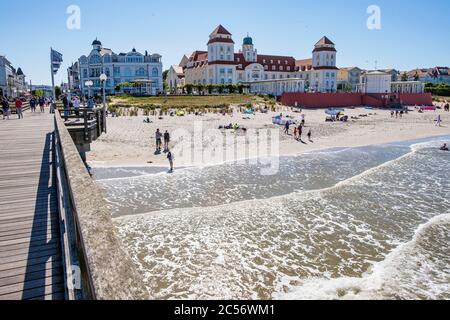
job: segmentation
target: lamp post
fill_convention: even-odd
[[[93,86],[93,82],[92,80],[89,80],[85,81],[85,86],[89,87],[88,88],[88,99],[90,98],[91,94],[91,87]]]
[[[100,81],[102,82],[103,94],[103,106],[105,109],[106,105],[106,82],[108,78],[106,74],[105,75],[104,73],[100,75]]]

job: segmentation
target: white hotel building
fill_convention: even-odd
[[[84,95],[88,95],[89,90],[92,95],[101,95],[102,91],[102,84],[99,78],[102,73],[106,74],[108,78],[105,84],[105,90],[106,94],[124,93],[137,93],[136,87],[122,87],[119,92],[114,88],[121,83],[140,83],[139,94],[150,95],[155,95],[163,91],[161,54],[142,54],[133,49],[132,52],[116,54],[111,49],[103,48],[101,41],[95,40],[92,44],[93,48],[88,56],[81,56],[78,61],[79,67],[79,75],[81,90]],[[87,80],[93,81],[93,85],[90,89],[85,84]]]
[[[243,41],[242,49],[235,53],[235,43],[232,38],[232,34],[220,25],[210,35],[207,45],[208,51],[195,51],[190,57],[185,69],[185,84],[237,84],[241,83],[250,84],[251,90],[256,93],[268,93],[280,95],[280,89],[284,92],[303,92],[307,87],[310,91],[323,92],[335,92],[337,88],[337,81],[336,52],[335,45],[327,37],[323,37],[315,46],[313,52],[312,65],[308,68],[303,68],[298,65],[298,60],[291,56],[260,55],[253,45],[253,39],[247,36]],[[264,89],[264,92],[258,91]]]

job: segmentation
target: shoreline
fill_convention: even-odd
[[[394,139],[389,139],[385,141],[368,144],[356,144],[343,146],[329,147],[320,147],[316,149],[308,150],[304,150],[300,152],[279,154],[270,156],[271,157],[295,157],[307,154],[322,152],[341,151],[346,149],[367,147],[384,145],[398,143],[403,143],[412,142],[420,140],[426,140],[433,139],[450,137],[450,133],[448,134],[440,134],[401,139],[402,140]],[[129,162],[109,164],[102,165],[103,161],[88,161],[88,163],[92,169],[101,169],[140,168],[145,168],[159,170],[161,170],[152,174],[166,173],[168,167],[157,164],[133,164]],[[200,165],[187,165],[176,168],[178,170],[194,168],[199,168],[217,166],[239,162],[249,161],[260,158],[258,157],[247,157],[234,160],[225,161],[218,163],[207,163]],[[343,150],[337,150],[342,148]],[[103,180],[109,180],[108,178]]]
[[[266,114],[258,113],[250,117],[236,111],[231,115],[209,114],[199,117],[192,115],[181,117],[166,117],[162,120],[152,117],[153,123],[149,124],[143,123],[144,116],[108,118],[108,132],[92,144],[87,161],[90,166],[96,168],[132,167],[153,168],[168,168],[168,163],[165,154],[154,154],[156,128],[173,134],[182,132],[182,140],[176,144],[171,142],[169,146],[173,151],[175,145],[193,155],[208,155],[212,148],[219,148],[225,157],[211,160],[199,164],[189,159],[182,158],[175,153],[175,167],[193,167],[215,165],[228,162],[234,162],[238,159],[245,160],[251,159],[248,154],[240,153],[241,157],[234,158],[235,148],[232,154],[233,159],[229,161],[227,152],[236,147],[236,140],[246,137],[244,143],[240,140],[238,146],[248,153],[249,143],[253,143],[260,133],[267,134],[267,130],[278,130],[279,136],[272,143],[273,153],[277,156],[297,156],[305,153],[335,148],[349,148],[406,141],[450,135],[450,113],[439,110],[421,114],[415,111],[410,112],[401,118],[392,118],[389,111],[380,109],[369,110],[362,108],[346,109],[346,114],[349,118],[349,122],[325,122],[325,110],[302,110],[307,119],[302,142],[294,140],[292,126],[289,135],[285,135],[282,127],[272,124],[272,118],[280,113],[270,112]],[[228,139],[230,131],[217,130],[219,127],[231,123],[247,129],[247,135],[240,131],[233,133],[232,140]],[[192,139],[197,131],[196,126],[201,128],[201,143],[192,146]],[[282,114],[299,122],[301,114],[286,110]],[[219,140],[219,145],[213,145],[215,137],[210,134],[211,130],[215,133],[219,132],[224,138],[223,142]],[[434,122],[438,115],[442,116],[443,126],[437,127]],[[312,129],[312,141],[307,141],[306,133]]]

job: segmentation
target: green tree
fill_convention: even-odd
[[[59,86],[55,86],[55,93],[56,97],[55,98],[60,96],[62,92],[61,88]]]
[[[414,76],[414,81],[419,81],[419,75],[417,71],[416,72]]]
[[[186,83],[185,88],[187,92],[187,94],[192,94],[193,89],[193,85],[191,84],[187,84]]]
[[[214,85],[210,84],[209,83],[206,87],[208,92],[208,94],[212,94],[212,93],[214,89]]]

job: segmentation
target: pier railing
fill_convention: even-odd
[[[68,289],[66,295],[70,299],[98,299],[107,300],[130,299],[145,299],[149,297],[140,275],[128,254],[124,251],[113,222],[111,213],[104,198],[103,192],[90,176],[83,162],[66,125],[58,112],[55,113],[55,144],[57,152],[57,171],[58,199],[63,237],[62,241]]]

